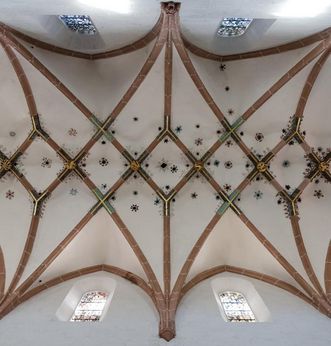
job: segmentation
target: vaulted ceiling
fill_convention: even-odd
[[[1,26],[0,41],[1,87],[0,98],[0,204],[1,225],[0,240],[0,316],[4,316],[23,301],[52,285],[91,272],[102,270],[113,272],[140,286],[151,298],[160,315],[160,336],[170,340],[175,334],[175,311],[183,295],[198,282],[217,273],[228,271],[256,278],[278,286],[300,297],[327,315],[331,315],[331,256],[329,216],[331,199],[330,101],[329,92],[331,85],[330,28],[320,27],[322,31],[281,46],[245,54],[217,55],[218,49],[209,52],[187,31],[182,35],[178,3],[163,4],[159,21],[152,12],[145,26],[153,29],[144,36],[140,30],[122,42],[128,46],[96,53],[72,51],[38,35],[27,36],[6,25]]]

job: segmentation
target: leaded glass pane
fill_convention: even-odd
[[[224,311],[228,321],[231,322],[255,322],[256,320],[254,315],[245,297],[241,293],[235,292],[221,292],[219,296]]]
[[[93,291],[89,292],[86,292],[82,297],[76,308],[74,313],[70,321],[99,321],[101,317],[104,307],[108,297],[108,293],[100,291]]]
[[[230,17],[232,18],[223,18],[222,22],[219,29],[218,30],[218,35],[224,37],[232,37],[239,36],[243,35],[253,20],[254,19],[244,18]]]
[[[90,17],[86,15],[60,15],[59,18],[69,29],[75,32],[82,34],[92,35],[96,34],[96,28],[93,23]]]

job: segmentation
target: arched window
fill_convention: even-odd
[[[84,293],[79,302],[70,320],[75,322],[94,321],[99,321],[101,317],[106,303],[109,295],[107,292],[101,291],[91,291]]]
[[[219,293],[219,298],[221,302],[226,317],[229,322],[256,322],[256,318],[247,301],[243,294],[237,292],[229,291]]]

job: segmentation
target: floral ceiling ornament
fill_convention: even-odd
[[[178,134],[182,132],[182,126],[180,125],[178,126],[176,126],[175,131],[177,134]]]
[[[71,127],[68,131],[68,135],[71,136],[77,136],[78,133],[76,129],[72,128]]]
[[[103,157],[99,160],[99,164],[104,167],[108,165],[109,163],[108,159],[104,157]]]
[[[140,168],[140,163],[138,161],[134,160],[130,163],[130,168],[134,171],[138,171]]]
[[[178,168],[177,165],[171,165],[170,169],[171,173],[177,173],[178,172]]]
[[[244,180],[238,184],[232,193],[227,193],[225,186],[221,187],[213,178],[212,173],[202,170],[201,174],[197,174],[195,152],[186,147],[171,129],[170,116],[175,117],[171,110],[171,92],[167,93],[171,86],[171,70],[166,70],[171,64],[164,64],[166,80],[169,84],[165,83],[165,91],[164,93],[166,105],[170,110],[163,119],[165,124],[168,120],[169,128],[166,129],[161,126],[159,135],[150,143],[146,143],[148,146],[135,151],[133,156],[137,160],[133,160],[130,151],[125,150],[121,142],[115,139],[112,143],[121,155],[122,159],[127,161],[127,168],[116,184],[109,186],[109,190],[113,193],[105,195],[98,189],[93,181],[93,178],[86,175],[79,177],[81,183],[86,185],[89,190],[96,198],[96,206],[89,210],[88,217],[93,217],[94,213],[101,208],[105,209],[118,226],[118,230],[123,234],[128,243],[134,250],[134,254],[142,266],[147,278],[134,278],[140,287],[145,289],[152,298],[152,302],[160,314],[159,333],[164,339],[169,340],[175,337],[175,312],[179,305],[181,299],[190,287],[190,282],[194,284],[197,277],[193,277],[191,281],[188,280],[188,274],[190,265],[194,264],[191,256],[186,258],[183,268],[177,277],[173,277],[164,270],[164,285],[160,284],[159,280],[153,272],[153,262],[151,266],[148,258],[134,237],[135,232],[131,232],[122,220],[120,215],[111,206],[110,201],[115,199],[112,189],[121,189],[121,183],[128,182],[131,175],[136,179],[141,176],[143,177],[143,182],[149,185],[158,196],[160,201],[155,204],[161,204],[160,208],[164,210],[163,234],[164,246],[160,252],[163,257],[161,260],[165,268],[172,265],[172,260],[170,246],[168,241],[175,230],[170,229],[171,227],[169,208],[173,208],[173,203],[176,199],[176,195],[183,186],[189,181],[195,181],[196,176],[207,177],[207,179],[202,179],[213,189],[213,193],[217,193],[216,197],[218,202],[212,201],[217,205],[217,209],[206,229],[202,230],[202,236],[198,239],[198,244],[190,249],[197,255],[200,250],[204,246],[204,242],[213,231],[216,224],[225,213],[230,209],[234,210],[236,214],[242,216],[241,220],[245,220],[246,216],[236,205],[241,199],[242,193],[249,184],[260,177],[258,176],[256,170],[264,173],[261,177],[270,174],[267,170],[270,156],[275,153],[271,151],[258,155],[247,148],[244,149],[245,159],[253,161],[256,169],[246,175]],[[149,36],[156,39],[157,43],[153,46],[152,51],[145,63],[143,69],[136,75],[135,82],[130,85],[128,91],[122,99],[120,99],[115,112],[109,111],[111,115],[102,121],[96,122],[95,117],[91,116],[92,114],[79,98],[75,98],[74,107],[81,111],[83,115],[95,125],[98,124],[99,131],[95,129],[86,149],[80,151],[78,156],[69,152],[63,151],[52,137],[45,132],[43,127],[39,120],[39,116],[35,110],[31,112],[32,116],[33,130],[32,135],[27,139],[30,141],[37,140],[44,141],[56,152],[60,152],[63,156],[65,162],[69,162],[73,161],[78,157],[76,161],[79,167],[87,165],[84,159],[86,153],[84,150],[90,150],[95,143],[99,142],[104,135],[102,130],[110,127],[117,116],[121,116],[121,106],[129,103],[132,97],[149,72],[158,57],[164,57],[160,54],[164,47],[166,59],[171,60],[172,55],[169,49],[174,42],[180,53],[179,56],[180,61],[190,70],[189,76],[197,86],[197,90],[206,101],[205,106],[209,106],[219,121],[219,125],[211,129],[215,138],[215,143],[211,145],[207,152],[199,151],[199,159],[204,164],[213,163],[217,168],[221,162],[212,158],[216,151],[227,140],[231,140],[242,149],[245,144],[242,138],[238,136],[236,131],[254,114],[256,109],[251,108],[245,115],[235,120],[233,125],[228,124],[226,117],[223,117],[223,109],[218,112],[218,107],[212,96],[208,96],[208,89],[199,78],[199,74],[195,69],[188,52],[190,48],[190,43],[185,44],[182,40],[177,13],[180,5],[173,3],[162,3],[162,15],[160,21],[153,31]],[[153,177],[149,175],[142,169],[138,173],[133,171],[138,171],[141,163],[145,168],[144,154],[148,156],[156,145],[165,139],[166,130],[174,141],[185,155],[190,161],[190,166],[194,165],[195,169],[188,170],[189,173],[182,177],[181,181],[172,189],[170,184],[173,184],[170,178],[166,185],[158,185],[153,181]],[[282,80],[285,82],[276,84],[266,91],[256,102],[261,106],[274,95],[269,90],[278,90],[295,76],[293,70],[297,72],[312,62],[316,68],[321,66],[316,64],[314,60],[320,54],[325,55],[327,47],[326,40],[320,37],[318,38],[323,42],[314,46],[314,50],[307,54],[303,59],[290,69]],[[297,286],[305,291],[306,300],[314,306],[319,307],[321,312],[330,315],[330,304],[325,299],[325,291],[315,290],[313,283],[308,282],[302,287],[302,281],[298,280],[297,273],[292,273],[290,267],[282,266],[291,274]],[[36,283],[38,288],[38,282],[31,275],[26,281],[32,285],[27,285],[26,291],[15,290],[15,286],[7,298],[6,294],[0,305],[0,317],[3,317],[8,311],[7,307],[14,308],[19,305],[24,298],[24,294],[29,293],[29,289]],[[297,218],[298,212],[297,202],[299,202],[302,190],[294,187],[289,190],[285,188],[279,192],[277,188],[279,195],[279,200],[283,199],[287,209],[291,222],[295,223]],[[304,135],[304,131],[300,131],[300,122],[302,118],[302,113],[293,117],[293,125],[288,133],[285,129],[284,139],[277,144],[279,148],[284,143],[299,142],[305,150],[307,154],[313,154],[308,142],[303,143],[301,134]],[[49,74],[48,82],[53,83],[65,97],[69,98],[71,91],[63,84],[59,85],[55,83],[56,77],[40,62],[42,68],[38,69],[41,73]],[[314,175],[318,169],[318,176],[312,176],[311,179],[316,181],[319,176],[326,176],[329,172],[322,167],[322,171],[319,170],[320,162],[326,160],[325,156],[322,151],[317,150],[319,154],[312,165]],[[209,126],[205,120],[205,117],[201,117],[200,124],[192,123],[185,123],[185,127],[190,128],[194,127],[199,130],[199,136],[190,138],[190,142],[196,138],[201,136],[202,130],[208,130]],[[15,45],[13,35],[6,35],[6,42],[8,51],[15,47],[15,52],[21,55],[22,51],[20,45]],[[271,242],[266,250],[278,260],[282,257],[273,246]],[[55,182],[50,185],[47,198],[56,189],[58,185],[62,183],[57,176]],[[133,215],[139,210],[139,204],[130,204],[126,206],[126,211],[131,210]],[[24,51],[28,56],[29,63],[36,66],[36,60],[30,51]],[[46,204],[41,202],[42,208],[36,208],[33,205],[33,217],[40,216],[41,210]],[[228,137],[224,136],[215,136],[215,131],[222,131],[217,129],[223,126]],[[39,197],[31,188],[27,188],[35,202]],[[31,234],[39,232],[38,225],[36,225],[28,235],[28,239],[32,239]],[[171,280],[175,279],[175,285],[174,294],[171,296]],[[128,278],[132,278],[134,274],[123,271],[123,277]],[[17,179],[22,181],[26,178],[25,185],[28,185],[28,179],[24,176],[17,175]],[[82,228],[83,222],[79,220],[79,226],[73,230],[78,233]],[[23,252],[23,263],[27,263],[29,254]],[[254,225],[247,222],[246,225],[254,234]],[[61,255],[62,247],[57,247],[55,253],[59,256]],[[146,40],[140,40],[140,48],[144,46]],[[89,59],[94,60],[95,54],[88,54]],[[263,244],[269,239],[257,239]],[[276,177],[272,177],[272,183],[277,184]],[[273,278],[271,283],[279,282],[278,278]],[[255,273],[257,279],[261,278],[261,273]],[[18,266],[18,271],[25,269],[24,266]],[[19,59],[16,59],[17,67],[20,67]],[[284,285],[284,289],[290,290],[288,285]],[[157,125],[153,124],[153,127],[160,125],[160,121],[157,121]],[[18,149],[25,151],[25,147],[22,146]],[[308,272],[313,275],[313,271],[308,268]],[[100,172],[105,173],[106,170],[102,170],[99,166]],[[10,156],[14,163],[17,159]],[[26,88],[26,83],[22,83],[22,87]],[[227,86],[224,90],[229,91],[230,87]],[[205,54],[201,48],[200,50],[201,55]],[[129,47],[131,47],[138,48],[134,44]],[[240,136],[243,136],[243,131],[240,131]],[[4,36],[8,32],[4,29]],[[18,74],[18,76],[24,76],[24,74]],[[33,94],[29,97],[33,100]],[[170,164],[166,167],[170,170]],[[265,181],[269,183],[267,176]],[[160,203],[162,200],[168,203]],[[232,266],[226,266],[229,270]],[[172,302],[170,308],[168,302]],[[72,52],[73,56],[78,53]],[[171,179],[176,176],[170,175]],[[97,268],[105,269],[104,266]],[[84,52],[79,54],[84,56]],[[217,61],[222,61],[222,59],[217,59]],[[305,87],[310,86],[305,83]],[[72,175],[77,175],[73,171]],[[163,209],[163,204],[167,205]],[[300,254],[300,258],[305,257]],[[17,276],[21,278],[21,273]],[[312,275],[308,275],[310,280]],[[139,145],[139,142],[133,145]],[[238,273],[242,274],[243,270]],[[196,194],[200,194],[198,190]],[[45,267],[45,271],[49,269]],[[263,235],[261,231],[261,238]]]
[[[259,173],[263,173],[267,171],[268,168],[266,164],[262,161],[261,161],[257,163],[256,167]]]
[[[204,167],[203,162],[199,161],[198,161],[194,164],[194,167],[197,172],[201,171]]]
[[[254,198],[257,200],[261,199],[263,195],[263,191],[262,193],[259,189],[258,191],[255,191],[254,194]]]
[[[314,196],[319,199],[323,197],[324,197],[324,195],[321,190],[315,190],[314,192]]]
[[[43,157],[42,159],[41,166],[45,168],[45,167],[50,168],[51,168],[52,164],[52,160],[46,157]]]
[[[220,64],[219,68],[221,72],[222,71],[225,71],[226,69],[226,64]]]
[[[138,212],[139,209],[139,205],[135,204],[132,204],[130,208],[132,212]]]
[[[67,162],[66,162],[64,167],[66,167],[64,168],[68,170],[72,170],[76,169],[77,165],[75,161],[69,161]]]
[[[0,172],[4,172],[8,171],[12,168],[12,164],[10,160],[8,159],[0,159]]]
[[[8,190],[5,195],[6,198],[10,200],[14,198],[15,194],[15,192],[11,190]]]
[[[71,188],[69,193],[71,194],[69,195],[76,196],[78,194],[78,190],[75,188]]]
[[[256,141],[261,142],[263,141],[264,137],[264,136],[261,132],[257,132],[259,133],[256,133],[255,137]]]

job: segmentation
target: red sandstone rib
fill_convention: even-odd
[[[226,55],[220,55],[213,53],[207,51],[203,49],[198,47],[189,41],[181,34],[184,43],[186,48],[194,54],[203,58],[222,62],[255,58],[262,57],[270,55],[277,54],[304,47],[327,38],[330,37],[331,32],[331,28],[327,28],[327,29],[302,39],[285,44],[270,48],[249,52],[236,54]]]
[[[316,307],[316,306],[312,300],[295,287],[283,281],[269,275],[246,269],[238,267],[227,265],[221,265],[209,269],[202,272],[198,274],[186,284],[183,288],[181,293],[182,297],[191,289],[204,280],[221,273],[228,272],[234,273],[245,276],[253,278],[267,283],[283,289],[299,297],[308,303]]]
[[[318,280],[307,253],[302,235],[300,228],[299,221],[299,219],[297,215],[292,215],[290,221],[291,219],[291,224],[294,238],[296,243],[297,249],[304,268],[311,282],[315,288],[319,293],[321,296],[325,296],[325,295],[321,286]]]
[[[0,30],[4,35],[12,34],[18,38],[28,43],[45,50],[72,57],[80,58],[90,60],[109,58],[129,53],[144,47],[154,39],[158,34],[160,30],[164,14],[162,12],[157,22],[151,30],[145,36],[138,40],[132,43],[122,47],[116,49],[110,50],[103,52],[91,54],[71,50],[56,46],[42,41],[25,34],[3,23],[0,23]]]
[[[329,302],[331,305],[331,242],[330,240],[325,262],[325,268],[324,275],[325,283],[326,295]]]
[[[2,249],[0,245],[0,304],[1,304],[3,296],[4,296],[5,288],[6,277],[6,273],[5,262]]]

